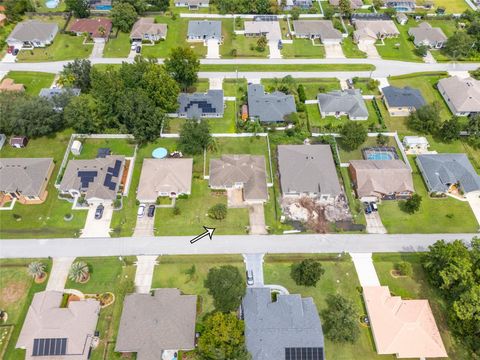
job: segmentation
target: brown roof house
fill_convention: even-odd
[[[397,296],[391,296],[388,286],[369,286],[363,288],[363,294],[376,348],[378,354],[394,354],[399,358],[437,358],[448,357],[441,337],[430,307],[428,300],[404,300]]]
[[[63,293],[58,291],[43,291],[35,294],[29,309],[15,348],[26,349],[25,360],[37,359],[54,360],[87,360],[88,358],[98,319],[100,308],[99,301],[92,299],[73,301],[69,302],[67,307],[61,307]]]
[[[171,350],[191,350],[195,348],[195,327],[197,299],[197,295],[182,295],[179,289],[162,288],[156,290],[152,294],[130,294],[125,297],[115,351],[125,353],[137,353],[136,360],[154,360],[161,359],[164,351]]]
[[[349,172],[353,182],[357,195],[361,199],[374,197],[387,200],[410,198],[413,193],[414,189],[411,171],[401,160],[351,160],[349,167]]]
[[[322,43],[327,44],[339,44],[343,41],[342,33],[336,29],[335,29],[331,20],[294,20],[293,25],[296,37],[301,38],[306,38],[313,39],[317,38],[321,39]]]
[[[353,38],[356,43],[363,42],[369,42],[374,43],[378,40],[381,40],[387,38],[398,37],[400,34],[395,24],[392,20],[359,20],[355,19],[353,22],[356,30],[354,32]]]
[[[0,93],[1,91],[5,91],[24,92],[25,90],[25,88],[23,84],[16,84],[14,80],[9,78],[5,78],[0,84]]]
[[[4,203],[15,199],[23,204],[38,204],[44,202],[48,194],[47,185],[54,168],[54,163],[52,158],[0,158],[0,203]]]
[[[475,114],[480,113],[480,81],[470,77],[468,78],[461,78],[457,76],[453,76],[439,80],[437,87],[453,114],[457,116],[467,116],[471,114]]]
[[[112,27],[112,21],[106,18],[98,18],[96,19],[86,18],[84,19],[76,19],[69,28],[69,31],[74,32],[79,36],[83,36],[86,32],[95,42],[104,42],[108,40]]]
[[[144,159],[141,174],[137,192],[137,199],[141,202],[154,203],[159,196],[167,196],[173,198],[183,194],[189,195],[191,192],[192,177],[193,159],[189,158],[166,158],[162,159]]]
[[[155,42],[166,39],[167,33],[167,24],[163,24],[155,23],[155,19],[147,17],[142,17],[134,24],[130,34],[130,39],[133,41],[141,41],[145,40]]]
[[[242,190],[243,201],[247,203],[262,203],[268,200],[268,195],[265,156],[243,155],[223,155],[218,159],[212,159],[210,162],[210,167],[209,186],[213,189],[237,189]]]

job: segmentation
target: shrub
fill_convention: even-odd
[[[210,208],[208,211],[208,216],[213,219],[218,220],[222,220],[226,218],[227,214],[227,208],[225,204],[219,203]]]
[[[172,214],[176,216],[181,214],[181,211],[179,207],[178,206],[174,206],[172,212],[174,213]]]
[[[410,277],[413,273],[413,269],[411,263],[403,261],[399,263],[398,262],[395,266],[395,269],[403,276],[408,276]]]
[[[310,286],[315,286],[321,277],[324,273],[324,270],[320,262],[319,262],[314,259],[306,259],[298,263],[292,264],[291,271],[291,276],[297,285]]]

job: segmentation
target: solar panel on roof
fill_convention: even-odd
[[[32,356],[39,356],[66,355],[66,346],[67,338],[48,338],[46,339],[34,339],[33,349],[32,352]]]
[[[111,190],[115,190],[116,186],[116,183],[112,181],[112,174],[107,173],[105,177],[105,179],[103,185],[107,187]]]
[[[81,184],[82,188],[88,188],[89,184],[89,183],[93,182],[98,173],[97,171],[78,171],[77,174],[80,179]]]
[[[323,348],[319,347],[305,347],[301,348],[285,348],[285,360],[324,360],[323,353]]]
[[[97,158],[105,158],[106,156],[111,154],[111,152],[110,148],[99,148],[97,152]]]
[[[116,160],[115,163],[114,167],[111,172],[114,177],[118,177],[119,175],[122,163],[120,160]]]

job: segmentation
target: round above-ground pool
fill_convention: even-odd
[[[157,159],[161,159],[166,157],[168,153],[167,150],[167,149],[160,147],[155,149],[152,152],[152,157]]]
[[[59,2],[59,0],[49,0],[45,2],[45,6],[50,9],[56,8],[58,6]]]

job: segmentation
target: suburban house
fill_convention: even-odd
[[[392,20],[385,20],[367,19],[363,20],[357,19],[352,20],[352,21],[356,29],[353,36],[355,42],[366,41],[375,43],[378,40],[382,40],[386,38],[391,38],[399,36],[400,33]]]
[[[13,46],[19,49],[26,48],[45,47],[51,44],[59,30],[57,23],[51,23],[34,20],[28,20],[17,24],[6,40],[8,46]]]
[[[189,41],[201,41],[214,40],[221,41],[222,37],[221,28],[222,24],[221,21],[204,20],[196,21],[191,20],[188,24],[187,39]]]
[[[413,27],[408,30],[409,35],[413,37],[415,46],[426,46],[437,49],[442,48],[447,39],[447,37],[444,33],[441,28],[433,27],[427,22],[421,22],[418,27]]]
[[[445,100],[452,113],[457,116],[466,116],[473,114],[480,113],[480,81],[470,77],[468,78],[461,78],[457,76],[453,76],[439,80],[437,85],[438,89]]]
[[[205,93],[180,93],[178,97],[178,102],[179,106],[178,113],[178,117],[185,117],[189,119],[212,118],[221,118],[224,114],[224,94],[223,90],[209,90]]]
[[[70,160],[67,165],[59,186],[60,193],[69,194],[73,197],[85,196],[85,200],[90,204],[94,203],[113,202],[116,198],[121,186],[125,163],[125,156],[120,156],[108,155],[105,157],[99,157],[95,159],[83,160]]]
[[[279,91],[274,92],[269,94],[264,92],[264,86],[260,84],[249,84],[247,89],[248,107],[248,111],[250,119],[257,119],[261,122],[268,123],[279,122],[283,122],[287,120],[288,115],[296,113],[296,107],[295,100],[293,95],[287,95]]]
[[[408,17],[405,13],[401,12],[398,12],[395,17],[397,21],[400,25],[405,25],[408,21]]]
[[[301,8],[304,9],[309,9],[313,4],[313,0],[286,0],[286,2],[283,8],[283,9],[288,11],[295,7]],[[282,2],[283,1],[279,0],[277,2],[279,6],[280,6]]]
[[[137,200],[146,203],[155,203],[158,197],[162,196],[167,197],[174,198],[184,194],[190,195],[191,191],[193,159],[189,158],[174,158],[150,159],[144,159],[141,172],[137,193]]]
[[[270,288],[262,287],[247,287],[241,306],[240,313],[245,322],[245,337],[246,347],[254,360],[290,359],[304,359],[321,360],[325,359],[324,348],[324,338],[318,310],[312,298],[303,298],[298,294],[278,294],[275,301],[273,301]]]
[[[112,22],[108,19],[103,17],[101,18],[92,18],[76,19],[69,27],[69,31],[76,33],[77,36],[82,36],[86,34],[92,38],[94,42],[104,42],[108,40],[110,33],[112,29]]]
[[[71,96],[79,96],[81,92],[81,90],[77,88],[42,88],[39,94],[39,96],[48,100],[55,100],[55,98],[60,96],[64,94],[68,94]],[[62,108],[63,104],[62,105],[58,104],[58,106],[56,103],[54,109],[60,111],[64,108]]]
[[[392,296],[388,286],[365,286],[362,291],[376,349],[378,354],[393,354],[400,358],[439,358],[448,356],[429,304],[428,300],[405,300],[398,296]]]
[[[210,166],[209,185],[211,189],[220,190],[237,189],[242,190],[242,197],[244,202],[249,203],[262,203],[268,200],[267,177],[265,160],[265,156],[243,155],[223,155],[218,159],[210,159]]]
[[[428,141],[425,137],[417,136],[405,136],[402,142],[407,152],[416,153],[420,153],[428,151],[429,146],[429,142]]]
[[[414,12],[416,7],[416,0],[383,0],[386,7],[395,9],[398,12]]]
[[[388,86],[383,88],[382,87],[383,99],[390,116],[407,116],[414,111],[415,111],[425,105],[427,105],[420,91],[416,89],[409,87],[399,88],[392,86]]]
[[[54,168],[53,158],[0,158],[0,205],[15,199],[23,204],[39,204],[44,202],[48,194],[47,185]]]
[[[363,1],[361,0],[350,0],[351,9],[354,10],[361,8],[363,5]],[[330,5],[335,6],[339,6],[340,0],[329,0]]]
[[[343,38],[341,32],[334,28],[331,20],[293,20],[293,26],[296,38],[320,39],[323,44],[340,44]]]
[[[18,92],[24,92],[25,88],[23,84],[18,84],[12,79],[8,78],[4,78],[0,84],[0,92],[3,91],[11,92],[9,91]]]
[[[387,200],[404,199],[410,198],[414,191],[413,181],[411,171],[402,160],[350,160],[349,171],[358,198],[374,198]]]
[[[281,188],[283,196],[300,196],[304,195],[308,196],[315,197],[324,202],[334,202],[337,196],[341,194],[341,189],[330,145],[322,145],[278,145],[278,162]]]
[[[209,7],[209,0],[176,0],[175,2],[175,6],[178,7],[188,7],[190,11],[191,10],[196,10],[199,8]]]
[[[167,33],[167,24],[161,24],[155,23],[155,19],[150,17],[142,17],[134,24],[130,34],[131,41],[136,41],[141,42],[146,40],[148,41],[155,42],[166,39]]]
[[[32,302],[29,308],[19,336],[17,341],[16,348],[26,349],[25,360],[43,359],[48,360],[89,360],[100,310],[100,301],[92,299],[87,299],[68,302],[67,306],[62,306],[63,298],[63,291],[42,291],[34,294]]]
[[[136,360],[145,360],[162,359],[163,351],[193,350],[195,346],[195,328],[197,301],[197,295],[182,295],[179,289],[169,288],[155,289],[153,295],[149,293],[145,294],[140,293],[128,294],[124,300],[118,335],[115,346],[115,351],[123,353],[136,353]]]
[[[369,116],[369,113],[361,93],[359,89],[348,89],[346,90],[336,90],[326,93],[319,93],[317,96],[318,105],[322,118],[329,116],[336,116],[334,117],[347,116],[351,120],[367,120]]]
[[[255,37],[266,36],[270,39],[277,40],[281,39],[281,31],[279,22],[276,20],[269,21],[265,20],[257,20],[253,21],[244,21],[244,35],[248,37]]]
[[[480,177],[476,172],[466,154],[461,153],[453,154],[443,153],[441,154],[430,154],[418,155],[416,159],[417,164],[430,193],[437,194],[446,194],[448,193],[463,196],[477,191],[480,196]]]

